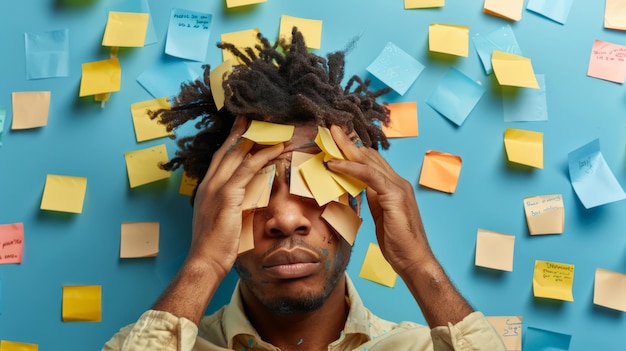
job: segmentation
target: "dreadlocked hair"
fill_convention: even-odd
[[[334,124],[344,127],[347,134],[355,131],[365,146],[376,149],[389,147],[389,142],[379,126],[389,123],[389,111],[386,105],[377,103],[377,98],[389,92],[389,88],[373,91],[369,89],[370,81],[361,79],[357,76],[350,77],[344,89],[341,84],[344,77],[345,51],[331,53],[325,58],[308,52],[302,33],[294,26],[290,43],[281,38],[273,45],[262,34],[258,34],[259,43],[253,48],[249,47],[242,50],[230,43],[218,42],[217,47],[232,53],[240,62],[223,81],[225,98],[224,107],[218,110],[212,95],[210,84],[210,65],[203,65],[203,76],[195,81],[182,83],[179,94],[170,108],[151,111],[150,116],[166,126],[169,133],[191,120],[197,120],[195,126],[199,131],[196,135],[179,138],[175,157],[160,166],[164,170],[173,171],[182,166],[187,176],[201,181],[207,171],[213,155],[227,139],[236,116],[242,115],[250,119],[283,124],[314,122],[318,125],[328,127]]]

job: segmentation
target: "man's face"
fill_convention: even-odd
[[[321,217],[324,208],[319,206],[315,199],[289,194],[289,178],[292,151],[316,154],[321,151],[314,142],[318,127],[314,125],[296,126],[292,139],[286,143],[284,153],[270,163],[276,164],[277,172],[268,206],[255,211],[253,224],[254,240],[254,249],[241,254],[234,265],[242,282],[241,286],[244,297],[251,298],[275,313],[296,313],[312,311],[321,306],[342,276],[348,263],[351,250],[351,246],[335,232]]]

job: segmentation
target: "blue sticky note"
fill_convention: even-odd
[[[485,88],[472,79],[455,68],[450,68],[441,80],[426,102],[430,106],[438,112],[459,126],[463,123],[485,92]]]
[[[527,10],[537,13],[560,24],[565,24],[571,8],[573,0],[529,0],[527,7]]]
[[[182,60],[163,55],[161,60],[154,64],[138,76],[137,82],[156,99],[163,97],[170,97],[178,95],[180,91],[180,86],[181,82],[187,82],[195,80],[203,75],[202,63]]]
[[[486,74],[491,74],[493,71],[491,60],[493,51],[496,50],[521,56],[523,56],[511,26],[509,24],[484,34],[478,33],[472,37],[473,42],[483,66]]]
[[[547,104],[545,79],[544,75],[535,75],[537,81],[539,85],[539,89],[522,88],[516,89],[514,96],[504,96],[503,100],[504,122],[533,121],[548,121]]]
[[[568,157],[570,178],[573,187],[578,197],[586,208],[590,208],[609,203],[625,199],[626,195],[612,172],[608,166],[600,151],[599,139],[596,139],[569,153]]]
[[[571,335],[563,334],[532,327],[528,327],[525,336],[525,341],[523,347],[524,350],[541,351],[565,351],[569,349],[571,339]]]
[[[26,80],[47,78],[64,77],[69,76],[69,33],[68,29],[61,29],[59,30],[32,32],[25,32],[25,39]]]
[[[158,41],[156,32],[153,21],[152,16],[149,5],[147,0],[142,0],[138,1],[125,1],[112,7],[110,11],[124,12],[141,13],[145,13],[149,14],[148,24],[145,38],[144,45],[154,44]]]
[[[425,66],[391,42],[388,43],[374,61],[367,67],[367,71],[376,77],[399,94],[402,95],[406,92],[422,72]]]
[[[209,40],[212,15],[183,9],[174,8],[172,9],[166,38],[165,53],[169,55],[185,59],[203,62],[205,61]]]
[[[6,115],[6,111],[4,108],[0,108],[0,146],[2,146],[2,138],[4,126],[4,123]]]

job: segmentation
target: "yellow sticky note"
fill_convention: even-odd
[[[35,91],[31,92],[12,92],[12,98],[13,116],[11,129],[14,130],[35,128],[47,125],[51,95],[50,91]]]
[[[609,29],[622,30],[626,30],[626,1],[622,0],[606,0],[605,2],[604,23],[604,27]]]
[[[300,165],[316,155],[312,154],[304,153],[301,152],[293,151],[292,154],[290,174],[290,194],[296,195],[308,198],[314,198],[305,181],[300,170]]]
[[[234,65],[236,61],[232,60],[227,60],[222,63],[210,72],[210,80],[211,92],[218,111],[224,106],[225,97],[225,93],[223,85],[223,82],[232,71]]]
[[[359,228],[362,223],[362,219],[358,215],[355,210],[348,206],[337,202],[329,202],[326,206],[321,216],[325,221],[351,245],[353,245]]]
[[[469,26],[454,25],[438,23],[434,23],[429,26],[429,51],[442,53],[465,57],[468,57],[469,47]]]
[[[75,213],[82,213],[87,184],[87,178],[81,177],[47,174],[40,209],[46,210]]]
[[[129,222],[129,223],[121,223],[120,258],[131,258],[152,257],[157,256],[159,249],[159,222]]]
[[[115,47],[143,47],[144,45],[148,24],[149,14],[145,13],[120,12],[110,11],[104,33],[102,46]]]
[[[198,183],[198,179],[192,177],[186,174],[184,171],[181,177],[181,181],[179,187],[179,194],[185,195],[188,196],[192,196],[195,189]]]
[[[510,128],[506,128],[504,136],[504,142],[507,155],[509,161],[533,167],[542,169],[544,164],[543,149],[543,133],[539,132],[516,129]]]
[[[500,51],[494,50],[492,54],[492,66],[497,80],[500,85],[540,89],[540,88],[533,70],[531,59],[525,57]]]
[[[535,297],[548,298],[567,301],[574,301],[572,291],[574,275],[574,265],[536,260],[535,265],[533,279],[533,292]]]
[[[253,48],[254,53],[259,53],[255,46],[261,43],[258,38],[259,30],[258,28],[255,28],[246,30],[221,34],[221,42],[228,43],[233,45],[241,51],[245,48]],[[234,62],[243,63],[239,58],[226,49],[222,49],[223,61],[225,62],[231,60]]]
[[[244,6],[261,3],[266,2],[266,0],[226,0],[226,2],[227,8],[231,8],[235,7]]]
[[[620,273],[599,268],[597,268],[595,273],[594,286],[594,293],[593,302],[594,304],[621,311],[626,313],[626,274]]]
[[[483,12],[492,15],[512,20],[517,21],[521,20],[524,0],[485,0],[484,5]]]
[[[168,136],[172,134],[166,130],[166,126],[162,124],[156,119],[151,119],[148,113],[150,111],[155,111],[161,109],[171,109],[167,96],[160,98],[131,104],[131,114],[136,137],[137,142],[141,142]]]
[[[169,161],[165,144],[161,144],[156,146],[134,151],[126,152],[125,155],[127,170],[130,186],[132,188],[160,180],[165,179],[170,177],[170,172],[163,170],[158,165]]]
[[[399,103],[391,103],[386,106],[390,111],[390,123],[386,126],[382,124],[382,129],[385,135],[389,138],[412,137],[418,137],[418,121],[417,102],[401,102]]]
[[[325,161],[332,159],[345,159],[342,153],[332,137],[329,129],[325,127],[318,126],[318,132],[316,136],[315,142],[325,154]]]
[[[522,351],[522,316],[486,316],[487,319],[494,328],[499,336],[501,337],[507,351]]]
[[[269,202],[272,187],[276,172],[276,164],[272,164],[265,167],[255,174],[255,175],[251,180],[246,187],[244,198],[242,202],[242,210],[246,210],[258,208],[267,207]]]
[[[243,137],[253,141],[258,144],[263,145],[273,145],[290,140],[293,134],[295,127],[292,125],[286,125],[254,120],[252,120],[249,127],[242,136]]]
[[[101,303],[102,287],[99,285],[89,285],[87,286],[63,286],[62,311],[62,318],[64,322],[78,322],[82,321],[101,322]]]
[[[404,0],[404,8],[407,9],[426,8],[443,7],[445,4],[445,0]]]
[[[525,214],[529,231],[531,235],[553,234],[561,234],[564,229],[564,206],[563,199],[561,194],[553,194],[551,195],[546,195],[527,197],[523,199]]]
[[[422,166],[419,182],[420,185],[444,192],[453,193],[455,192],[460,174],[462,163],[461,157],[447,153],[432,150],[428,150],[425,155]]]
[[[240,239],[238,251],[238,254],[241,254],[254,248],[254,236],[253,229],[254,215],[254,211],[244,211],[242,217],[242,227],[240,235]]]
[[[338,184],[324,165],[324,153],[321,152],[300,165],[299,170],[319,206],[322,206],[333,200],[338,198],[346,192],[344,188]]]
[[[4,340],[0,340],[0,351],[38,351],[38,344],[36,344],[17,342]]]
[[[500,270],[512,272],[513,268],[514,247],[515,236],[513,235],[499,233],[481,229],[478,229],[477,234],[476,244],[475,265],[477,266]]]
[[[82,64],[82,75],[80,84],[79,95],[81,97],[119,91],[121,88],[121,67],[118,58],[111,58],[109,59]]]
[[[322,21],[318,20],[294,17],[285,15],[282,15],[281,18],[279,30],[279,37],[290,44],[292,31],[293,27],[297,27],[303,36],[307,47],[313,49],[320,49],[321,45],[322,25]]]
[[[394,287],[397,279],[397,274],[385,259],[378,245],[370,242],[359,275],[359,277],[384,285],[390,287]]]

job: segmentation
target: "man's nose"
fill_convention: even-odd
[[[311,223],[308,218],[308,211],[310,210],[302,197],[290,194],[288,187],[284,184],[274,187],[267,207],[263,209],[264,215],[264,231],[266,235],[273,236],[307,235],[311,229]]]

